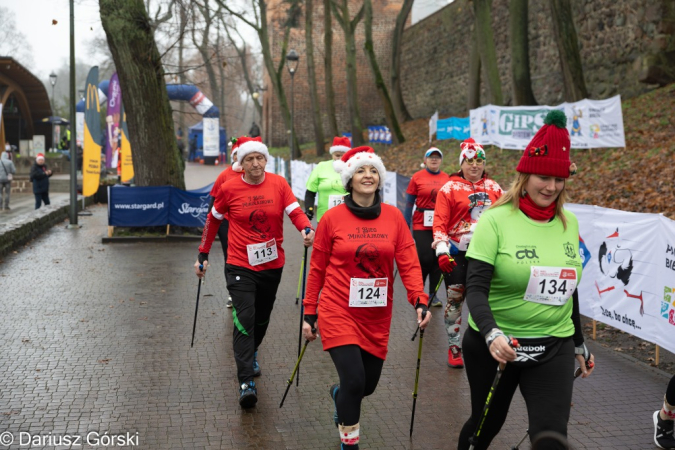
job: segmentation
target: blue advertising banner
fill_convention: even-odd
[[[470,137],[470,121],[469,117],[463,118],[451,117],[444,119],[438,120],[437,125],[437,130],[436,135],[438,140],[451,139],[461,140],[462,141]]]
[[[177,226],[190,227],[203,227],[209,210],[210,192],[204,188],[193,191],[185,191],[175,188],[171,188],[171,197],[168,216],[168,224]]]
[[[168,186],[152,187],[140,187],[110,186],[108,193],[108,226],[115,226],[138,227],[167,225],[169,216],[169,206],[172,188]]]

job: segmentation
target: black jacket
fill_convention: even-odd
[[[30,172],[30,180],[33,184],[33,190],[34,194],[48,193],[49,189],[49,177],[52,175],[47,175],[46,171],[48,170],[46,164],[41,166],[34,162]]]

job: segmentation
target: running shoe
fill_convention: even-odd
[[[251,381],[247,383],[242,383],[239,390],[239,403],[242,408],[251,408],[256,405],[257,401],[257,391],[254,381]]]
[[[339,388],[339,384],[335,384],[333,385],[332,385],[329,391],[330,395],[333,400],[334,404],[334,410],[333,419],[336,427],[338,427],[339,423],[338,415],[337,411],[336,398],[338,394]]]
[[[461,350],[458,346],[454,345],[449,347],[448,356],[448,366],[454,368],[463,368],[464,366]]]
[[[675,449],[674,421],[661,419],[659,410],[656,410],[653,416],[653,420],[655,429],[654,434],[654,441],[657,447],[664,449]]]
[[[254,354],[253,367],[254,375],[252,376],[257,377],[261,376],[261,369],[259,364],[257,360],[257,351],[255,351]]]
[[[232,304],[232,300],[231,296],[228,295],[228,299],[226,305],[227,308],[231,308],[233,307]]]
[[[431,306],[436,307],[441,307],[442,305],[442,304],[441,300],[434,296],[434,297],[431,303]]]

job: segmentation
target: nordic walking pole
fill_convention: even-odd
[[[416,374],[413,394],[413,401],[411,421],[410,428],[410,437],[412,437],[416,405],[420,367],[423,339],[424,333],[424,329],[420,329],[419,324],[417,329],[411,340],[414,340],[418,330],[419,330],[420,336],[418,348],[418,352]],[[422,313],[422,320],[424,320],[426,315],[426,311]]]
[[[301,273],[302,281],[302,297],[304,302],[306,283],[306,271],[308,263],[308,247],[305,247],[304,251],[303,262],[304,260],[303,268]],[[301,350],[302,334],[302,330],[304,311],[304,304],[305,303],[301,304],[300,315],[299,335],[298,348],[298,356],[300,356]],[[296,382],[296,386],[299,386],[299,362],[298,364],[298,372]],[[306,234],[310,232],[311,228],[308,227],[304,229]]]
[[[305,251],[301,264],[297,290],[297,291],[295,303],[297,306],[299,301],[300,295],[301,286],[302,274],[303,272],[306,259],[306,253]],[[309,207],[310,215],[313,211],[313,207]],[[311,223],[311,219],[310,217],[310,221]]]
[[[198,309],[199,299],[201,286],[202,282],[202,278],[199,278],[198,284],[198,288],[195,313],[193,325],[192,335],[191,348],[193,347],[194,339],[196,328]],[[204,266],[201,264],[199,265],[200,271],[203,271]]]
[[[297,306],[299,301],[300,295],[302,278],[302,274],[304,269],[305,261],[305,257],[303,254],[303,257],[301,261],[301,263],[298,282],[295,303]]]
[[[511,450],[519,450],[519,446],[524,442],[527,437],[529,433],[529,429],[528,429],[523,437],[519,442],[519,443],[512,447]],[[574,379],[578,378],[583,372],[582,373],[581,367],[579,367],[575,370],[574,375]],[[587,369],[590,369],[594,367],[594,363],[591,361],[587,361],[586,364]]]
[[[291,376],[287,381],[287,386],[279,407],[282,408],[286,397],[292,384],[294,378],[299,368],[300,363],[303,357],[308,344],[309,344],[309,340],[306,340],[298,359],[295,366]],[[312,328],[312,334],[316,333],[316,328]]]
[[[468,450],[474,450],[474,449],[482,431],[483,426],[487,417],[488,412],[503,371],[506,365],[498,364],[497,371],[491,387],[490,388],[482,414],[480,421],[473,435],[469,439],[470,446]],[[514,338],[508,338],[510,347],[519,347],[518,341]]]

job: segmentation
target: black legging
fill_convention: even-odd
[[[535,436],[544,431],[553,431],[566,437],[572,397],[573,375],[575,360],[572,337],[563,340],[557,353],[546,362],[525,368],[508,364],[502,375],[491,404],[488,415],[480,434],[475,450],[487,449],[492,440],[499,432],[506,418],[511,401],[517,387],[519,387],[527,407],[530,436]],[[481,418],[485,402],[496,373],[497,363],[491,356],[484,340],[478,332],[469,327],[465,333],[463,341],[463,353],[465,366],[470,388],[472,411],[469,419],[464,425],[459,435],[458,450],[464,450],[470,447],[469,440]],[[551,444],[550,450],[566,449],[566,446]]]
[[[348,426],[359,423],[362,399],[375,391],[382,371],[384,360],[377,357],[363,350],[356,345],[345,345],[328,350],[338,373],[340,384],[340,388],[336,400],[337,410],[340,424]]]
[[[433,242],[433,230],[413,230],[413,238],[415,242],[418,256],[422,272],[423,282],[426,282],[427,276],[429,277],[429,295],[431,296],[441,277],[441,271],[438,263],[438,259],[435,254],[435,250],[430,246]]]
[[[670,381],[667,388],[666,395],[666,401],[667,401],[669,405],[675,405],[675,376],[673,376]]]
[[[218,235],[221,245],[224,257],[224,275],[226,276],[227,257],[228,249],[228,243],[229,221],[226,219],[224,219],[221,224],[218,230]]]

